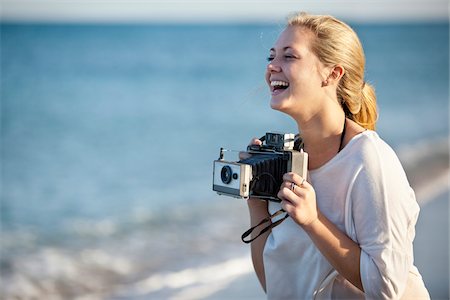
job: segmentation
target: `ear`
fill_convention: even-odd
[[[337,85],[342,77],[345,73],[345,70],[342,66],[338,65],[337,65],[332,68],[328,77],[327,80],[329,84],[335,84]]]

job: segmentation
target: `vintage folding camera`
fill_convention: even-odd
[[[264,143],[261,146],[257,145],[252,145],[248,146],[247,151],[240,152],[240,160],[236,162],[223,160],[225,149],[221,148],[219,159],[214,161],[213,174],[213,190],[220,194],[240,198],[245,198],[252,197],[272,201],[280,201],[277,197],[278,192],[283,181],[282,178],[285,173],[290,172],[294,172],[305,178],[307,174],[307,166],[308,156],[302,149],[296,150],[293,148],[298,148],[299,141],[296,141],[294,134],[288,134],[267,132],[260,140]]]

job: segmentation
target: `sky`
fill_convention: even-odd
[[[0,20],[10,22],[52,22],[139,23],[212,23],[243,22],[251,23],[258,22],[282,22],[290,12],[301,10],[316,14],[330,14],[348,21],[359,22],[392,22],[425,21],[449,21],[449,0],[324,0],[306,1],[298,0],[294,1],[258,0],[168,0],[164,1],[160,0],[0,0]]]

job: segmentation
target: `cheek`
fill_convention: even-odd
[[[301,71],[297,73],[296,74],[294,81],[295,81],[295,86],[305,91],[309,90],[313,90],[320,87],[321,82],[313,72],[304,70],[306,71]]]

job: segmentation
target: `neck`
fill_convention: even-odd
[[[337,154],[340,150],[342,138],[345,115],[342,109],[339,106],[339,109],[324,110],[309,119],[297,119],[298,128],[304,143],[304,149],[309,155],[309,169],[315,169],[323,165]]]

